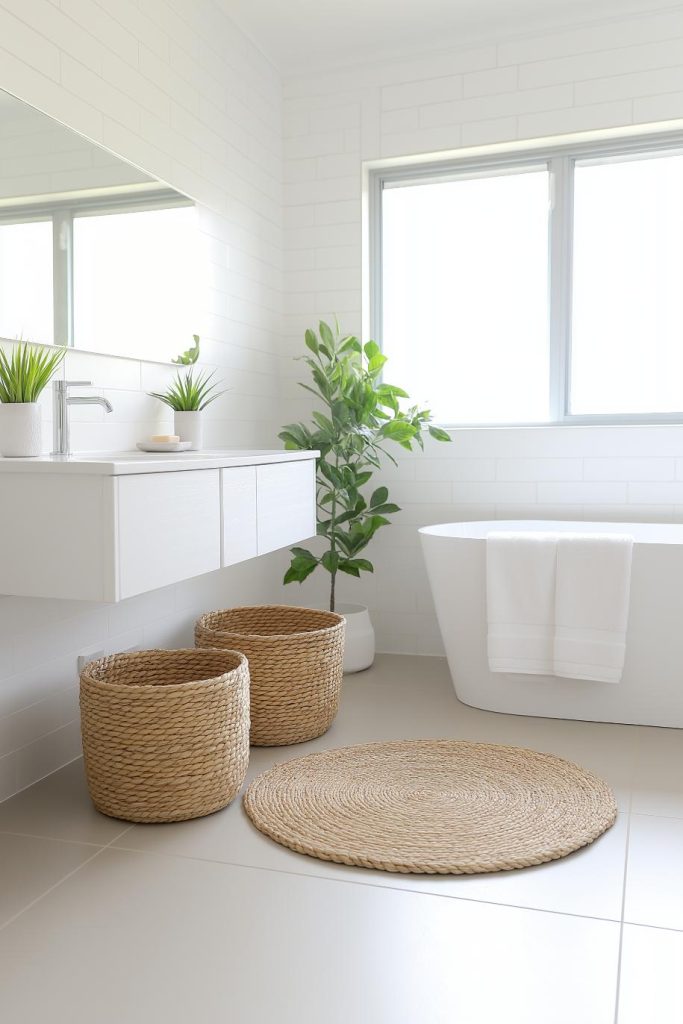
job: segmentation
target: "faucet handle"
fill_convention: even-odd
[[[65,391],[70,387],[81,387],[92,386],[92,381],[70,380],[66,380],[58,379],[53,382],[56,390],[61,391]]]

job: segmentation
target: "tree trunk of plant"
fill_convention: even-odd
[[[330,611],[335,612],[335,599],[336,577],[336,572],[331,574],[330,601]]]

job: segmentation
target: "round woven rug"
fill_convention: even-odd
[[[264,834],[292,850],[324,860],[394,872],[441,874],[468,874],[516,869],[558,859],[592,842],[615,822],[616,810],[613,793],[604,781],[573,763],[552,755],[522,748],[451,740],[409,740],[366,744],[316,753],[280,764],[253,780],[244,797],[244,808],[256,827]]]

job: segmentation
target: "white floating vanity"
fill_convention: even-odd
[[[225,451],[157,455],[136,453],[0,460],[0,535],[3,539],[0,561],[0,595],[114,602],[276,550],[313,536],[316,530],[315,468],[318,452]]]

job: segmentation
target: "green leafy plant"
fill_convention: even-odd
[[[26,342],[19,342],[8,355],[4,350],[0,349],[0,403],[35,403],[66,356],[66,349],[39,346]]]
[[[199,357],[200,351],[200,336],[195,334],[193,337],[194,344],[188,349],[172,360],[172,363],[184,365],[191,365],[196,363]]]
[[[367,494],[366,488],[384,456],[397,463],[385,446],[391,442],[411,451],[414,445],[424,449],[423,434],[425,427],[437,441],[451,441],[450,434],[430,423],[431,413],[414,405],[402,410],[400,402],[409,398],[405,390],[383,382],[381,374],[387,359],[373,340],[364,345],[354,336],[342,337],[322,321],[317,332],[306,330],[305,343],[311,355],[302,357],[311,372],[312,383],[300,385],[314,395],[325,411],[313,411],[313,425],[298,423],[287,425],[279,435],[288,450],[321,450],[317,473],[317,534],[325,539],[325,549],[320,557],[304,547],[291,548],[291,564],[284,577],[284,583],[302,582],[320,566],[330,574],[330,609],[334,611],[336,582],[339,571],[358,578],[364,572],[374,572],[373,563],[360,556],[380,528],[391,523],[387,516],[400,511],[399,506],[390,502],[387,487],[381,486]]]
[[[164,393],[150,393],[151,397],[157,398],[175,411],[201,411],[223,394],[226,389],[218,391],[219,383],[211,383],[215,373],[199,373],[195,379],[194,370],[187,370],[185,374],[177,373],[173,382]]]

